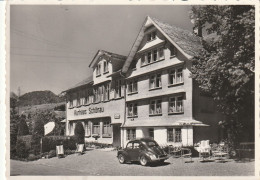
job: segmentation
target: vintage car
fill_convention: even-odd
[[[157,143],[157,142],[151,139],[143,138],[142,139],[138,139],[129,141],[126,146],[126,148],[118,151],[117,156],[118,159],[121,164],[126,162],[139,161],[141,165],[145,166],[146,165],[151,162],[164,162],[168,157],[167,153],[163,150],[160,147]]]

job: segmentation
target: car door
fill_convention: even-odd
[[[141,151],[140,148],[140,143],[138,142],[133,142],[133,148],[131,152],[131,159],[134,161],[138,161],[139,159],[138,160]]]
[[[129,142],[126,146],[125,150],[126,154],[126,158],[128,161],[132,161],[132,160],[131,156],[133,148],[131,147],[133,147],[133,143],[131,142]]]

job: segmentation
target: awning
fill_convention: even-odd
[[[180,120],[176,122],[176,125],[180,125],[185,126],[185,125],[198,126],[210,126],[203,123],[200,121],[198,121],[193,119],[191,120]]]
[[[177,120],[169,119],[165,119],[157,120],[159,119],[154,120],[150,119],[141,120],[127,119],[127,121],[121,126],[124,127],[154,127],[177,126],[209,126],[199,121],[192,119],[183,119]]]

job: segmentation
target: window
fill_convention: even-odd
[[[155,115],[162,114],[161,107],[161,102],[163,101],[159,100],[152,100],[150,103],[150,115]]]
[[[170,57],[172,57],[176,55],[176,51],[174,46],[171,45],[170,48]]]
[[[179,128],[175,129],[175,137],[174,135],[175,139],[175,142],[182,142],[181,131],[181,130],[182,129]]]
[[[181,136],[182,136],[181,132],[181,128],[175,128],[177,129],[172,128],[168,128],[170,129],[167,129],[167,141],[170,142],[182,142],[182,140]]]
[[[91,122],[87,121],[85,123],[85,136],[90,136],[90,131],[91,133],[90,127],[90,123]]]
[[[150,53],[149,51],[147,54],[147,60],[148,64],[151,63],[152,55],[151,51]]]
[[[150,78],[150,89],[153,89],[161,87],[161,74],[155,74],[157,75],[152,75]]]
[[[91,89],[88,89],[86,93],[86,104],[89,104],[94,102],[94,96],[93,91],[95,90]]]
[[[96,70],[96,76],[97,76],[101,75],[101,64],[98,64]]]
[[[95,103],[98,102],[98,90],[99,89],[95,88],[93,90],[94,97],[94,101]]]
[[[68,97],[68,106],[69,108],[73,108],[73,94],[69,94]]]
[[[182,113],[184,112],[183,101],[183,97],[181,96],[179,97],[171,97],[169,100],[169,108],[168,112],[171,113]]]
[[[153,128],[149,128],[149,137],[153,139],[154,139],[154,129]]]
[[[73,100],[71,99],[69,99],[69,108],[72,108],[73,106]]]
[[[80,106],[80,93],[77,93],[77,97],[76,106]]]
[[[81,91],[80,96],[80,105],[84,105],[85,101],[85,91]]]
[[[157,61],[158,60],[157,57],[157,49],[155,50],[153,50],[153,61]]]
[[[108,65],[107,61],[104,61],[103,64],[103,73],[108,73]]]
[[[100,133],[100,123],[98,122],[94,122],[93,125],[93,130],[92,134],[96,134],[99,135]]]
[[[135,142],[133,144],[133,149],[139,149],[140,145],[139,143]]]
[[[183,82],[183,76],[182,69],[181,68],[177,70],[177,79],[176,83],[180,83]]]
[[[137,103],[130,103],[132,104],[128,104],[128,117],[133,117],[138,115],[137,108]]]
[[[136,138],[136,129],[127,129],[127,140],[131,140]]]
[[[159,48],[158,51],[159,59],[164,59],[164,49],[163,48]]]
[[[132,143],[128,143],[126,147],[128,149],[132,149]]]
[[[147,41],[151,41],[155,39],[156,37],[156,32],[154,32],[156,31],[152,32],[148,34],[147,35]]]
[[[122,97],[122,93],[121,89],[122,83],[121,85],[121,80],[116,80],[115,83],[115,98],[117,98]]]
[[[98,99],[99,97],[98,102],[101,102],[102,99],[103,101],[104,91],[103,85],[101,86],[99,86],[98,89]]]
[[[128,86],[128,92],[129,94],[132,93],[138,92],[137,80],[132,80],[134,81],[129,81]]]
[[[146,52],[148,53],[142,55],[141,58],[141,66],[155,62],[159,60],[163,60],[164,58],[164,49],[161,47],[156,49]]]
[[[141,57],[141,66],[146,65],[146,57],[144,53]]]
[[[181,68],[177,68],[179,69],[174,69],[169,72],[169,85],[171,85],[181,83],[183,82],[183,69]]]
[[[103,137],[108,136],[106,137],[111,137],[112,135],[112,127],[109,121],[105,121],[103,124]]]
[[[103,99],[104,101],[108,101],[110,98],[110,83],[108,83],[104,85],[104,94]]]
[[[168,130],[167,128],[167,141],[170,142],[174,142],[173,133],[173,128],[169,128]]]

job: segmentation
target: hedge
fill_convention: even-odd
[[[27,158],[32,147],[31,148],[32,139],[32,135],[27,135],[23,136],[17,136],[16,147],[15,146],[16,152],[16,154],[19,158]],[[15,156],[15,155],[12,155],[12,157]]]
[[[18,136],[17,138],[17,142],[20,141],[24,142],[26,147],[26,149],[31,149],[32,137],[32,135],[26,135],[24,136]]]
[[[56,150],[56,146],[62,144],[64,148],[64,150],[70,149],[71,150],[76,150],[76,142],[75,137],[61,136],[46,136],[42,138],[42,152],[49,152],[51,150]]]

